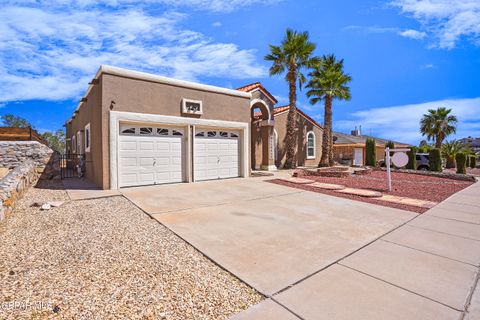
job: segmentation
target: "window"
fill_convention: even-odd
[[[315,159],[315,136],[313,132],[311,131],[307,133],[307,159]]]
[[[140,135],[151,135],[153,132],[153,128],[149,127],[141,127],[140,130]]]
[[[198,134],[197,132],[195,136],[198,137],[204,137],[205,136],[205,132],[198,132]]]
[[[172,135],[175,136],[183,136],[182,132],[176,130],[172,130]]]
[[[75,154],[76,152],[76,142],[75,135],[73,135],[71,139],[71,152]]]
[[[168,135],[169,133],[168,129],[161,128],[157,128],[157,134],[160,135]]]
[[[230,133],[230,137],[235,138],[237,138],[239,136],[235,133]]]
[[[223,137],[228,137],[228,132],[220,132],[220,136]]]
[[[207,136],[210,137],[215,137],[216,136],[216,132],[214,131],[209,131],[208,133],[207,131]]]
[[[135,133],[135,128],[133,127],[129,127],[124,129],[120,132],[123,134],[128,135],[134,135]]]
[[[90,152],[91,139],[90,124],[89,122],[85,127],[85,152]]]
[[[77,134],[77,153],[79,154],[83,153],[82,148],[82,138],[81,131],[78,131]]]

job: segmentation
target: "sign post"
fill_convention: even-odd
[[[408,155],[405,153],[410,150],[408,149],[391,149],[387,146],[385,149],[385,157],[387,172],[387,183],[388,191],[390,192],[392,191],[391,170],[391,163],[392,161],[394,165],[399,168],[406,166],[409,160]],[[391,158],[390,156],[390,152],[394,152],[393,156]]]

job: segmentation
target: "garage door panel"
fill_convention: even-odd
[[[174,135],[174,129],[167,129],[160,134],[155,128],[150,135],[137,135],[140,131],[137,127],[136,134],[119,134],[119,152],[118,156],[119,170],[119,187],[142,185],[179,182],[182,182],[184,178],[183,165],[183,153],[185,149],[183,145],[184,138],[182,136]]]
[[[237,177],[240,175],[239,166],[239,161],[238,157],[239,153],[239,141],[238,137],[231,137],[230,134],[223,131],[221,136],[219,132],[210,134],[210,137],[196,137],[194,147],[194,176],[197,181],[202,180],[226,178]]]

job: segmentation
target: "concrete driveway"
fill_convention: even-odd
[[[195,183],[157,186],[123,189],[122,194],[220,265],[231,272],[266,296],[271,296],[287,288],[352,253],[414,217],[413,213],[286,187],[266,182],[259,178],[251,178]]]

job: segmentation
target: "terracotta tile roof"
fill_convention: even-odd
[[[254,82],[256,83],[249,84],[245,86],[238,88],[235,90],[246,92],[250,92],[256,89],[260,89],[261,90],[270,98],[276,103],[278,102],[276,98],[267,90],[263,86],[260,82]]]

